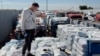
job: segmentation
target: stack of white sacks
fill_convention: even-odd
[[[73,56],[86,56],[87,54],[87,48],[88,50],[87,45],[87,40],[95,39],[99,39],[100,41],[100,39],[95,37],[95,35],[93,38],[93,32],[97,32],[98,30],[99,29],[94,29],[90,28],[88,29],[84,29],[84,31],[83,32],[87,34],[88,37],[85,37],[84,33],[82,38],[82,36],[78,36],[78,35],[75,37],[74,42],[72,48],[72,53],[75,53],[73,54],[71,55]],[[96,34],[96,36],[97,36],[97,35]]]
[[[64,51],[60,51],[66,49],[66,44],[63,42],[59,40],[59,38],[53,38],[53,37],[42,37],[42,38],[40,37],[40,38],[36,38],[35,41],[32,42],[31,52],[33,55],[35,55],[35,56],[67,56],[67,54]],[[21,52],[22,53],[22,45],[23,43],[20,44],[20,47],[18,47],[19,45],[18,45],[18,41],[17,40],[14,40],[12,43],[10,42],[3,47],[0,51],[0,56],[22,56]],[[6,51],[4,52],[4,51]],[[24,41],[23,41],[24,42]],[[13,44],[12,43],[13,43]],[[2,55],[1,55],[2,54]]]
[[[41,38],[36,38],[35,43],[38,43],[36,45],[32,47],[32,48],[36,50],[35,53],[33,50],[32,54],[33,53],[37,56],[42,56],[43,55],[48,56],[46,55],[51,56],[67,56],[65,52],[61,51],[60,52],[60,47],[62,49],[66,49],[66,44],[65,43],[60,41],[59,38],[48,37],[45,37]],[[45,49],[48,50],[44,52]],[[45,54],[48,53],[47,55]],[[33,42],[33,44],[34,44],[34,43]],[[36,46],[36,47],[35,48],[35,46]]]
[[[95,39],[99,39],[100,40],[99,36],[100,32],[100,30],[93,27],[80,26],[74,25],[58,25],[57,35],[58,33],[58,35],[56,36],[62,39],[65,39],[66,41],[67,49],[69,49],[72,53],[72,55],[70,56],[86,56],[87,52],[87,40]]]
[[[57,37],[59,38],[47,37],[39,37],[35,39],[36,40],[32,42],[31,53],[36,56],[67,56],[68,53],[69,54],[71,54],[71,56],[86,56],[87,50],[87,46],[86,48],[87,42],[87,40],[89,40],[93,38],[94,39],[99,38],[100,31],[98,31],[100,30],[93,27],[80,26],[68,24],[66,25],[58,25],[57,33]],[[6,44],[3,48],[1,48],[0,52],[0,56],[23,56],[21,55],[22,49],[22,45],[23,47],[24,40],[18,41],[19,40],[14,40],[14,39],[12,40]],[[67,54],[65,53],[67,52]]]
[[[20,41],[14,39],[13,38],[10,42],[6,43],[4,47],[1,48],[0,52],[0,56],[11,56],[12,55],[14,51],[18,50],[19,48],[23,46],[23,44],[24,40],[20,40]]]

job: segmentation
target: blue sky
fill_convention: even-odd
[[[78,6],[81,5],[86,5],[95,7],[99,8],[100,6],[100,0],[48,0],[48,6],[50,10],[55,9],[66,9],[66,10],[72,7],[75,9],[78,9]],[[2,4],[4,9],[21,9],[29,7],[33,1],[38,2],[40,4],[40,8],[38,8],[44,10],[46,6],[46,0],[1,0],[4,2]],[[1,5],[0,7],[1,9]],[[0,4],[1,4],[1,3],[0,2]]]

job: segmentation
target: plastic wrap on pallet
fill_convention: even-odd
[[[63,37],[67,37],[65,36],[68,35],[70,31],[71,32],[74,31],[72,32],[76,31],[75,32],[78,30],[72,27],[64,27],[66,28],[62,28],[62,29],[57,31],[58,34],[56,35],[61,38]]]
[[[16,49],[17,45],[15,43],[15,46],[14,44],[6,54],[6,56],[12,56],[13,52],[14,52],[18,49]]]
[[[65,50],[66,49],[67,49],[66,43],[64,42],[56,42],[57,49],[58,48],[60,48]]]
[[[87,47],[88,42],[86,41],[91,40],[96,42],[100,40],[100,38],[79,38],[79,37],[75,39],[72,50],[72,56],[74,55],[77,56],[81,55],[82,56],[86,56],[88,51],[88,45]],[[92,41],[91,43],[93,43]],[[92,52],[94,52],[93,50]],[[95,46],[96,46],[96,45],[95,44]],[[92,46],[91,45],[91,47],[92,47]]]
[[[48,41],[43,41],[38,44],[38,47],[52,47],[54,44],[55,43],[51,40],[46,40]]]
[[[5,46],[2,47],[0,51],[0,56],[6,55],[6,53],[10,50],[12,46],[17,44],[18,41],[14,39],[12,39],[12,41],[11,39],[9,43],[8,41],[5,45]]]
[[[3,52],[4,52],[3,55],[1,54],[0,55],[1,56],[5,55],[6,56],[12,56],[13,53],[17,50],[23,46],[24,40],[18,40],[12,39],[10,42],[6,43],[6,44],[0,51],[0,53]],[[5,54],[4,55],[4,53],[5,53]]]
[[[92,37],[99,38],[100,38],[100,31],[96,31],[92,32]]]
[[[50,47],[41,47],[37,49],[36,52],[35,56],[54,56],[54,53],[52,48]]]
[[[77,56],[78,55],[82,55],[82,56],[86,55],[87,51],[87,43],[88,37],[87,39],[85,38],[76,38],[74,41],[73,47],[72,50],[72,55],[76,55]],[[74,54],[74,53],[75,53],[76,54]]]
[[[91,39],[93,36],[95,36],[94,38],[98,36],[99,37],[99,32],[98,32],[99,30],[97,28],[94,28],[94,27],[86,27],[87,26],[73,25],[73,27],[72,26],[68,26],[68,25],[58,25],[58,30],[57,30],[58,35],[57,35],[63,41],[63,40],[66,40],[66,42],[67,44],[66,45],[70,47],[72,46],[72,53],[74,54],[72,56],[76,55],[75,56],[80,56],[81,55],[81,56],[85,56],[87,51],[87,48],[86,45],[87,45],[87,39]],[[76,32],[76,34],[73,34],[73,32]],[[78,30],[78,32],[77,31],[74,31],[76,29]],[[93,32],[96,32],[96,33],[93,33]],[[73,35],[74,37],[72,38]],[[72,40],[74,40],[72,41]],[[73,42],[73,41],[75,41]],[[98,33],[97,32],[98,32]],[[77,36],[76,35],[77,35]],[[95,35],[96,35],[96,36]],[[68,47],[67,48],[68,48]]]
[[[8,51],[11,47],[12,45],[17,43],[18,41],[14,39],[13,39],[9,42],[7,42],[5,46],[1,48],[1,50],[5,50]]]
[[[4,50],[1,51],[0,49],[0,56],[5,56],[7,52],[8,51],[2,51]]]
[[[22,48],[20,49],[14,50],[11,56],[22,56]]]
[[[54,48],[54,56],[67,56],[65,52],[63,52],[56,48]]]
[[[32,50],[36,50],[38,47],[38,43],[41,43],[38,41],[32,41],[31,46],[32,44],[31,48]]]
[[[34,40],[36,41],[40,41],[49,40],[53,40],[55,38],[53,37],[38,37]]]

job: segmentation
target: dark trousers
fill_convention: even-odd
[[[31,44],[32,40],[36,39],[35,38],[34,36],[35,30],[33,29],[31,30],[27,30],[25,31],[27,35],[25,38],[25,43],[23,47],[22,54],[25,54],[26,50],[30,51],[31,49]]]

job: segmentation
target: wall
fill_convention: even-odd
[[[5,40],[11,31],[13,23],[13,21],[14,23],[17,17],[17,15],[21,12],[18,10],[0,10],[0,43]]]

